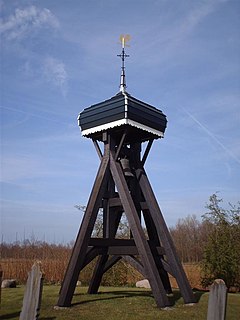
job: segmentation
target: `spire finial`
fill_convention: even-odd
[[[125,53],[125,46],[127,46],[126,43],[127,42],[130,40],[130,35],[122,35],[124,34],[120,35],[120,39],[122,46],[122,52],[117,56],[121,57],[122,62],[121,71],[120,87],[120,91],[123,92],[127,91],[126,90],[126,84],[125,67],[125,58],[130,56]]]

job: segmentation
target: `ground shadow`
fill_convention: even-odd
[[[134,291],[120,290],[122,291],[107,291],[101,292],[101,291],[98,293],[93,295],[87,294],[76,294],[73,296],[83,296],[81,297],[88,296],[94,296],[94,298],[92,299],[76,302],[71,304],[71,306],[85,304],[90,303],[101,300],[111,300],[124,298],[128,298],[136,296],[143,296],[148,297],[148,296],[152,297],[152,293],[149,291],[142,291],[142,292],[138,290]],[[110,294],[113,296],[109,297],[104,297],[104,295],[109,295]],[[99,298],[96,297],[100,296],[99,297]]]
[[[197,304],[200,300],[203,294],[204,294],[209,291],[205,291],[197,290],[195,291],[194,292],[194,296],[196,300],[196,302]]]
[[[140,297],[150,297],[154,298],[151,291],[129,290],[131,291],[125,290],[121,290],[119,291],[101,291],[96,294],[92,295],[93,299],[79,301],[79,302],[72,303],[72,305],[70,306],[85,304],[101,300],[111,300],[123,298]],[[174,290],[172,294],[168,295],[169,301],[172,306],[176,304],[176,302],[182,298],[182,296],[179,290]],[[201,297],[205,292],[206,291],[196,291],[194,292],[195,302],[198,303]],[[89,294],[83,293],[78,293],[73,296],[80,296],[84,298],[84,296],[92,296]],[[108,296],[109,294],[113,295],[109,298]],[[106,295],[106,297],[103,296]]]
[[[0,316],[0,318],[1,320],[5,320],[14,318],[19,317],[20,313],[21,312],[17,312],[13,313]]]
[[[12,319],[20,316],[20,312],[16,312],[14,313],[3,315],[1,315],[0,318],[2,320]],[[55,317],[40,317],[39,320],[54,320],[57,318]]]

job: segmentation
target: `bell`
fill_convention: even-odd
[[[131,171],[129,161],[130,160],[126,158],[122,158],[121,160],[120,158],[120,163],[121,163],[124,174],[127,177],[134,177],[134,176]]]

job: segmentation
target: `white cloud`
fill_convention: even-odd
[[[0,32],[4,37],[5,39],[10,40],[19,40],[27,36],[34,31],[40,28],[51,28],[55,29],[59,27],[59,23],[57,19],[50,10],[46,8],[40,9],[34,6],[32,6],[22,9],[15,9],[15,13],[9,16],[6,20],[2,19],[0,21]]]
[[[208,1],[201,6],[197,6],[194,10],[190,11],[188,15],[185,18],[182,25],[179,30],[181,35],[185,35],[189,32],[192,32],[198,24],[202,22],[207,16],[213,12],[218,4],[218,2],[214,1]]]
[[[66,69],[65,64],[61,61],[52,57],[48,57],[44,60],[43,65],[43,73],[46,80],[50,83],[61,89],[61,90],[64,96],[65,95],[67,90],[67,85],[68,75]]]

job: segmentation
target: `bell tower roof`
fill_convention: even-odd
[[[107,130],[115,131],[116,136],[121,136],[122,132],[127,129],[129,133],[128,137],[134,141],[142,142],[151,139],[163,138],[167,124],[167,120],[162,111],[130,95],[126,90],[125,58],[129,56],[125,53],[126,40],[127,42],[131,37],[127,35],[125,36],[119,36],[122,44],[122,52],[119,56],[122,60],[120,84],[120,92],[109,99],[86,108],[78,115],[78,122],[83,136],[98,140],[102,140],[102,133]]]

